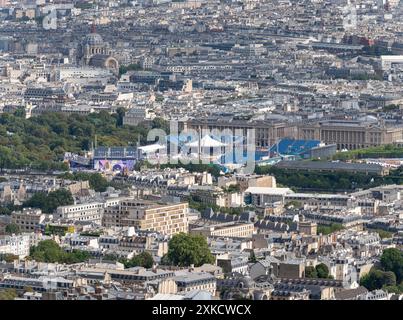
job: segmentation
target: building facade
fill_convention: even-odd
[[[98,202],[92,202],[94,203],[89,203],[73,205],[58,207],[56,213],[55,217],[60,219],[64,219],[76,221],[82,221],[93,222],[99,224],[101,224],[104,207],[104,203]]]
[[[29,256],[30,242],[30,238],[29,234],[22,234],[20,235],[7,235],[0,237],[0,254],[11,254],[19,257],[20,258],[25,258],[28,254]]]
[[[403,138],[403,125],[389,126],[384,123],[358,121],[336,120],[328,120],[326,121],[320,121],[313,123],[303,123],[298,126],[298,139],[315,139],[320,140],[328,144],[336,144],[338,150],[346,149],[351,150],[376,146],[391,144]]]
[[[269,147],[276,143],[280,138],[287,137],[293,137],[298,133],[295,126],[284,121],[274,120],[261,120],[257,121],[241,120],[224,120],[213,118],[207,118],[205,119],[189,119],[184,125],[184,129],[187,130],[192,129],[197,131],[202,136],[204,131],[205,132],[216,130],[222,132],[230,132],[234,136],[241,136],[246,139],[251,128],[255,130],[255,143],[256,147]]]
[[[26,208],[21,211],[16,211],[12,213],[11,218],[11,223],[16,224],[19,228],[20,232],[34,232],[40,228],[40,224],[45,220],[46,216],[40,209]]]
[[[213,225],[196,228],[192,229],[189,233],[195,234],[199,234],[208,237],[214,236],[221,237],[228,237],[247,238],[251,238],[254,232],[254,223],[248,223],[230,222],[228,223],[224,223]]]
[[[145,200],[132,199],[132,200],[123,201],[117,206],[105,208],[102,224],[107,227],[111,227],[116,226],[120,227],[131,226],[141,230],[156,231],[166,235],[171,235],[182,232],[188,233],[188,203],[183,202],[179,203],[158,203]]]
[[[103,40],[103,39],[96,31],[95,26],[93,26],[90,34],[87,35],[79,46],[77,52],[77,62],[83,66],[89,66],[97,68],[107,69],[111,71],[115,74],[118,74],[119,70],[119,63],[116,58],[112,57],[112,51],[109,44]]]

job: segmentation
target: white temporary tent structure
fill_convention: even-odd
[[[186,144],[187,147],[192,147],[209,148],[222,147],[226,146],[226,144],[214,139],[209,135],[205,135],[200,141],[198,140],[196,140]]]

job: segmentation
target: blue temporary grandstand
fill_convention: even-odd
[[[271,146],[270,151],[269,149],[270,156],[290,155],[297,156],[301,156],[305,153],[311,149],[320,145],[320,140],[300,140],[290,139],[284,138],[286,139],[282,139],[275,144]]]

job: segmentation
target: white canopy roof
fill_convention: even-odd
[[[212,138],[208,135],[205,135],[200,141],[200,146],[201,148],[216,147],[221,147],[226,146],[226,144]],[[186,146],[191,147],[198,147],[199,145],[199,140],[197,140],[186,144]]]
[[[140,150],[144,153],[154,152],[161,149],[165,149],[166,147],[166,146],[158,144],[154,144],[152,145],[148,145],[137,148]]]

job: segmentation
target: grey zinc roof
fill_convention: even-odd
[[[260,263],[265,267],[269,267],[271,265],[269,264],[276,263],[280,263],[280,259],[279,261],[277,258],[270,256],[266,256],[264,260],[261,260],[257,262]]]
[[[204,273],[186,272],[182,272],[180,271],[175,274],[177,274],[174,278],[174,279],[176,282],[185,283],[189,283],[194,281],[209,280],[215,279],[216,278],[209,273]]]
[[[338,300],[349,300],[354,299],[359,295],[366,294],[368,291],[365,287],[361,286],[360,287],[353,289],[348,289],[335,292],[335,299]]]

